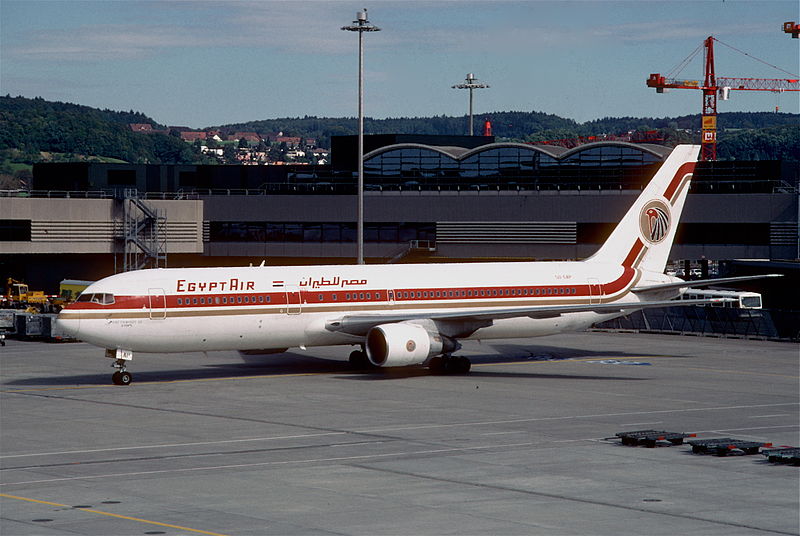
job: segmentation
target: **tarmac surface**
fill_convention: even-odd
[[[460,353],[474,360],[471,375],[438,377],[419,369],[353,372],[345,362],[350,347],[313,348],[269,356],[241,356],[234,352],[136,356],[130,367],[135,381],[128,387],[111,385],[111,362],[101,350],[82,343],[57,344],[9,340],[0,350],[0,535],[92,535],[451,534],[566,535],[580,534],[719,535],[800,533],[799,467],[769,463],[763,455],[721,457],[693,454],[687,445],[651,448],[622,446],[614,437],[616,432],[649,429],[696,433],[699,438],[727,437],[800,447],[800,346],[790,343],[636,334],[582,333],[538,338],[467,343]]]

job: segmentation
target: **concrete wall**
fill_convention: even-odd
[[[110,199],[93,199],[0,197],[0,219],[31,220],[31,241],[0,241],[0,254],[112,253],[121,249],[123,215],[121,202]],[[147,201],[152,207],[164,210],[167,218],[167,253],[203,253],[202,235],[203,203],[197,200],[165,201]]]

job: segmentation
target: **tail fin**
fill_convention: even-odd
[[[684,204],[700,147],[695,145],[678,145],[672,152],[600,249],[590,259],[597,262],[611,263],[656,272],[663,272],[674,239],[677,226]]]

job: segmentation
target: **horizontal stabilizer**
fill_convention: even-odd
[[[642,294],[652,292],[658,292],[672,289],[705,287],[714,285],[732,283],[744,281],[778,277],[782,277],[784,274],[765,274],[761,275],[742,276],[710,279],[687,281],[654,285],[650,286],[638,287],[631,289],[633,293]]]

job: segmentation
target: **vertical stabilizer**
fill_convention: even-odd
[[[672,152],[659,169],[633,205],[629,210],[597,253],[588,259],[594,262],[612,263],[659,273],[663,272],[666,264],[686,197],[699,152],[701,146],[691,145],[678,145]]]

